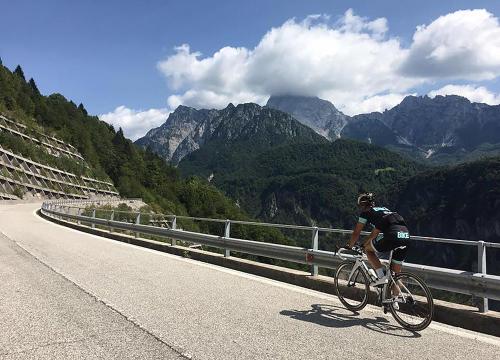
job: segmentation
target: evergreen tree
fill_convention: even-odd
[[[81,102],[78,107],[78,111],[79,109],[86,117],[88,114],[88,113],[85,108],[83,104]]]
[[[0,65],[3,65],[2,58],[0,56]]]
[[[30,78],[29,82],[29,86],[30,86],[32,90],[35,95],[40,95],[39,89],[38,89],[36,84],[33,78]]]
[[[23,71],[20,65],[18,65],[15,70],[14,73],[20,77],[24,80],[25,80],[24,72]]]

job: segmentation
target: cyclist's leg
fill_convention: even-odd
[[[365,249],[368,259],[370,263],[374,269],[379,279],[387,278],[386,269],[384,265],[383,266],[375,252],[385,252],[390,250],[388,247],[387,239],[385,239],[385,236],[380,236],[365,245]]]
[[[369,242],[364,245],[365,252],[367,256],[369,262],[372,266],[374,269],[378,269],[382,267],[383,267],[377,255],[376,254],[376,250],[373,246],[372,242]]]
[[[405,239],[401,239],[394,237],[391,242],[392,244],[393,256],[392,254],[391,269],[396,273],[401,272],[402,266],[407,254],[409,246],[409,242]]]
[[[391,269],[394,273],[398,274],[397,273],[401,272],[402,267],[402,263],[397,263],[394,261],[392,261],[391,264]]]
[[[397,274],[401,272],[403,262],[405,259],[407,254],[409,243],[405,240],[396,238],[393,242],[395,247],[393,253],[392,260],[390,266],[392,271]],[[391,289],[392,295],[395,297],[399,295],[401,291],[397,283],[394,283]]]
[[[397,274],[397,273],[401,272],[402,267],[402,263],[403,262],[399,263],[393,260],[390,266],[392,271]],[[391,288],[391,292],[393,297],[398,297],[396,296],[400,295],[401,291],[397,283],[395,282],[394,282],[392,287]],[[393,255],[394,257],[394,252]]]

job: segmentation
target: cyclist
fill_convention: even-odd
[[[357,204],[361,211],[358,221],[355,227],[348,245],[349,250],[358,240],[361,232],[366,224],[370,223],[374,228],[364,242],[364,248],[370,263],[374,269],[378,278],[372,285],[376,286],[387,283],[389,275],[385,273],[385,268],[381,263],[375,252],[387,252],[393,250],[391,268],[394,272],[399,273],[408,250],[408,241],[410,237],[408,229],[405,220],[398,214],[384,207],[375,207],[374,195],[371,193],[364,193],[358,196]]]

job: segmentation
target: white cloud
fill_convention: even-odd
[[[395,105],[395,101],[419,85],[438,79],[491,79],[500,75],[500,28],[498,19],[486,10],[462,10],[442,16],[429,24],[417,27],[411,46],[407,48],[403,47],[398,38],[388,36],[388,23],[384,17],[372,20],[356,15],[350,8],[340,19],[332,24],[327,15],[312,15],[300,22],[292,18],[278,27],[270,29],[253,49],[227,46],[206,57],[190,48],[187,44],[177,47],[173,55],[158,63],[159,70],[164,74],[175,93],[169,97],[168,102],[172,108],[180,104],[197,107],[220,108],[230,103],[253,102],[264,104],[268,96],[285,94],[315,96],[329,100],[348,113],[378,110]]]
[[[492,79],[500,75],[500,28],[498,18],[484,9],[464,10],[448,14],[440,17],[428,25],[422,25],[418,27],[414,35],[408,58],[402,65],[401,70],[403,75],[430,78],[448,78],[477,80]]]
[[[169,106],[175,107],[180,104],[197,107],[220,108],[230,103],[256,102],[262,105],[271,94],[288,94],[317,96],[330,100],[337,105],[342,105],[349,101],[361,102],[380,93],[399,93],[419,83],[418,79],[406,79],[395,72],[405,59],[406,50],[402,49],[398,39],[386,38],[387,20],[382,18],[371,21],[356,15],[349,9],[340,20],[333,25],[329,25],[327,16],[316,15],[308,17],[303,21],[289,20],[282,25],[267,32],[256,47],[252,49],[231,47],[224,47],[211,56],[203,58],[201,53],[191,50],[187,44],[175,48],[175,54],[158,63],[158,68],[166,77],[171,88],[177,92],[168,99]]]
[[[360,33],[364,30],[374,35],[378,38],[383,38],[385,34],[388,30],[387,19],[383,18],[379,18],[370,22],[368,18],[362,17],[355,15],[352,9],[348,9],[344,15],[344,16],[340,22],[340,29],[346,32],[356,33]]]
[[[373,112],[382,112],[390,109],[399,104],[406,96],[413,95],[417,95],[416,93],[408,94],[404,94],[392,93],[394,94],[379,95],[373,96],[360,101],[354,101],[350,102],[348,101],[341,107],[338,109],[348,115],[354,115]]]
[[[483,86],[465,85],[447,85],[439,89],[431,91],[428,95],[431,97],[435,97],[437,95],[459,95],[464,97],[468,99],[472,102],[485,103],[491,105],[496,105],[500,104],[500,94],[495,94],[491,92]]]
[[[253,48],[227,46],[206,57],[186,44],[176,47],[174,54],[158,62],[157,66],[174,92],[166,99],[170,110],[182,104],[198,108],[223,108],[230,102],[235,103],[253,102],[263,105],[270,95],[295,95],[316,96],[330,101],[348,115],[388,109],[399,103],[407,93],[414,93],[417,86],[443,80],[450,81],[468,79],[472,82],[497,78],[500,74],[500,25],[497,17],[485,10],[461,10],[440,17],[428,24],[417,27],[410,47],[403,46],[398,38],[390,35],[387,18],[370,19],[358,16],[350,8],[336,21],[331,22],[328,15],[312,15],[301,21],[290,19],[280,26],[270,29]],[[136,111],[123,106],[108,114],[101,115],[102,119],[123,128],[128,137],[137,138],[154,126],[160,125],[166,118],[169,111],[165,109],[153,109],[146,111]],[[456,94],[465,96],[474,101],[499,104],[499,95],[492,94],[486,88],[475,85],[458,86],[449,85],[430,93]]]
[[[119,106],[113,111],[106,114],[99,115],[100,120],[102,120],[112,125],[117,129],[120,127],[123,129],[124,135],[134,141],[145,135],[146,132],[152,128],[157,127],[164,123],[169,115],[170,111],[166,109],[151,109],[144,111],[139,111],[128,108],[124,106]]]
[[[216,109],[224,108],[231,102],[235,104],[250,102],[264,105],[268,97],[268,96],[244,92],[239,92],[232,94],[218,92],[211,90],[189,90],[181,95],[171,95],[168,99],[168,104],[171,109],[174,109],[180,105],[185,105],[197,108],[218,108]]]

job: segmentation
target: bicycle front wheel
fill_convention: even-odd
[[[354,271],[355,262],[349,261],[341,263],[337,269],[335,276],[335,288],[339,299],[346,308],[352,311],[358,311],[364,308],[368,302],[369,282],[366,274],[361,267],[357,267]]]
[[[385,298],[394,300],[389,304],[389,308],[396,321],[406,329],[416,331],[420,331],[426,328],[432,321],[434,309],[432,294],[424,281],[415,275],[408,273],[400,273],[395,275],[393,279],[387,286],[386,291]]]

